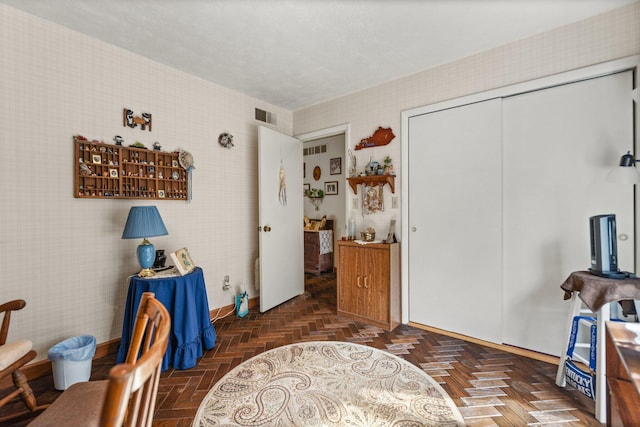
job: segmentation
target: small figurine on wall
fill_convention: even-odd
[[[115,145],[120,146],[122,146],[124,142],[124,139],[119,135],[115,135],[113,139],[115,143]]]
[[[161,147],[160,143],[156,141],[153,145],[152,144],[154,150],[156,151],[160,151],[162,147]]]
[[[229,134],[231,133],[220,133],[218,140],[220,144],[221,145],[225,148],[231,148],[234,146],[233,141],[233,135]]]
[[[134,116],[132,110],[125,108],[123,111],[123,126],[128,126],[134,128],[140,125],[142,130],[146,130],[147,126],[149,131],[153,130],[152,129],[152,115],[149,113],[142,113],[141,116]]]

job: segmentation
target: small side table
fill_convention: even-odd
[[[607,398],[606,377],[605,324],[610,318],[610,303],[622,300],[640,300],[640,279],[610,279],[594,275],[586,271],[578,271],[572,273],[560,287],[565,293],[564,299],[572,299],[572,307],[569,315],[568,326],[566,333],[567,339],[561,353],[561,358],[556,377],[556,384],[561,387],[566,386],[564,356],[566,351],[573,318],[581,313],[583,302],[592,313],[597,313],[596,376],[595,417],[600,422],[605,423],[607,416],[606,406]]]
[[[165,306],[171,316],[171,331],[168,347],[162,362],[162,371],[167,370],[171,366],[176,369],[189,369],[197,364],[197,359],[203,355],[204,349],[211,349],[215,346],[216,334],[213,326],[210,321],[209,308],[202,268],[197,267],[191,272],[183,276],[162,276],[150,278],[143,278],[136,276],[131,276],[129,284],[122,330],[122,335],[117,357],[117,363],[122,363],[125,359],[131,337],[137,311],[142,293],[149,291],[155,293],[156,298]]]

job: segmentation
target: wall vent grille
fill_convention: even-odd
[[[277,123],[276,116],[275,114],[265,110],[260,109],[256,107],[255,110],[255,120],[258,121],[269,124],[276,125]]]
[[[321,144],[323,145],[312,146],[314,147],[308,147],[303,149],[303,156],[308,156],[318,154],[326,153],[327,149],[327,145],[325,144]]]

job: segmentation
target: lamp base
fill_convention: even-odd
[[[142,269],[138,274],[139,277],[150,277],[155,275],[155,272],[151,269],[153,265],[155,258],[155,249],[153,245],[145,238],[141,244],[137,248],[137,258],[139,264]]]
[[[143,268],[138,274],[139,277],[151,277],[156,275],[156,274],[152,269],[148,268]]]

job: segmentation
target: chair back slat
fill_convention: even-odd
[[[102,412],[102,425],[112,427],[125,425],[138,427],[151,426],[160,376],[162,360],[167,347],[171,321],[169,314],[166,309],[154,296],[152,292],[146,292],[142,295],[133,330],[132,338],[125,362],[112,368],[109,374],[109,383],[106,400]]]

